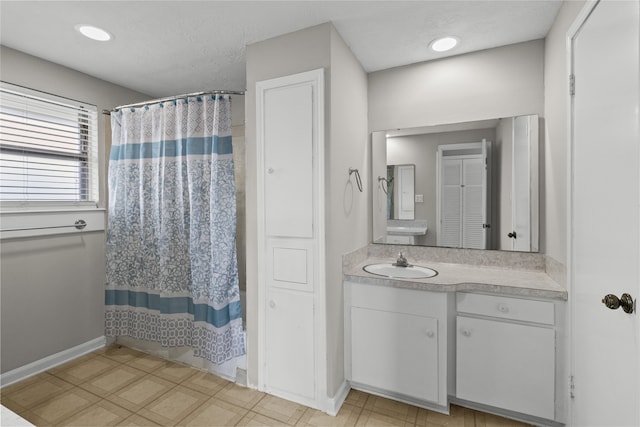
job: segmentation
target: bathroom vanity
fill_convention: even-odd
[[[430,409],[446,413],[452,403],[542,425],[562,425],[565,385],[563,339],[563,329],[567,291],[556,283],[541,268],[523,269],[435,262],[408,257],[410,262],[437,270],[438,276],[424,279],[393,278],[368,273],[362,267],[377,263],[388,263],[390,259],[369,255],[358,261],[346,263],[344,268],[345,302],[345,349],[346,375],[351,387]]]
[[[350,361],[347,365],[347,374],[353,388],[358,388],[393,397],[415,404],[430,402],[445,411],[447,403],[447,346],[450,330],[447,317],[453,302],[452,293],[420,291],[350,282],[346,282],[347,313],[345,313],[346,332],[350,345],[345,346],[350,355]]]

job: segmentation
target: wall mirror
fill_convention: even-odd
[[[539,119],[535,114],[470,122],[373,132],[372,163],[373,185],[373,243],[399,244],[531,252],[539,252]]]

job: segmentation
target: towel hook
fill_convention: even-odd
[[[388,189],[387,191],[389,180],[388,182],[387,178],[380,176],[378,176],[378,182],[380,183],[381,187],[385,194],[388,194]]]
[[[360,175],[358,169],[350,168],[349,169],[349,176],[350,178],[352,174],[355,173],[356,181],[356,183],[360,192],[363,192],[362,183]]]

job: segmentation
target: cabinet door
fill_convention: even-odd
[[[314,358],[315,354],[314,335],[314,299],[312,294],[272,290],[268,294],[266,325],[268,339],[265,358],[267,391],[280,395],[289,397],[295,395],[312,400],[315,396],[315,365]]]
[[[550,328],[457,316],[457,398],[553,420],[555,411],[555,331]]]
[[[313,213],[314,203],[313,184],[314,178],[313,149],[314,138],[313,117],[313,86],[309,84],[274,88],[264,92],[264,132],[263,136],[264,152],[264,209],[266,234],[270,236],[305,238],[313,238]]]
[[[351,310],[352,334],[352,381],[380,389],[428,401],[436,402],[438,398],[438,320],[433,318],[361,308],[353,306]]]

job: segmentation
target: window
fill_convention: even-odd
[[[94,204],[98,201],[97,107],[18,86],[2,83],[0,87],[0,201],[4,205],[11,202],[22,204],[34,202],[59,202],[63,204],[88,202]]]

